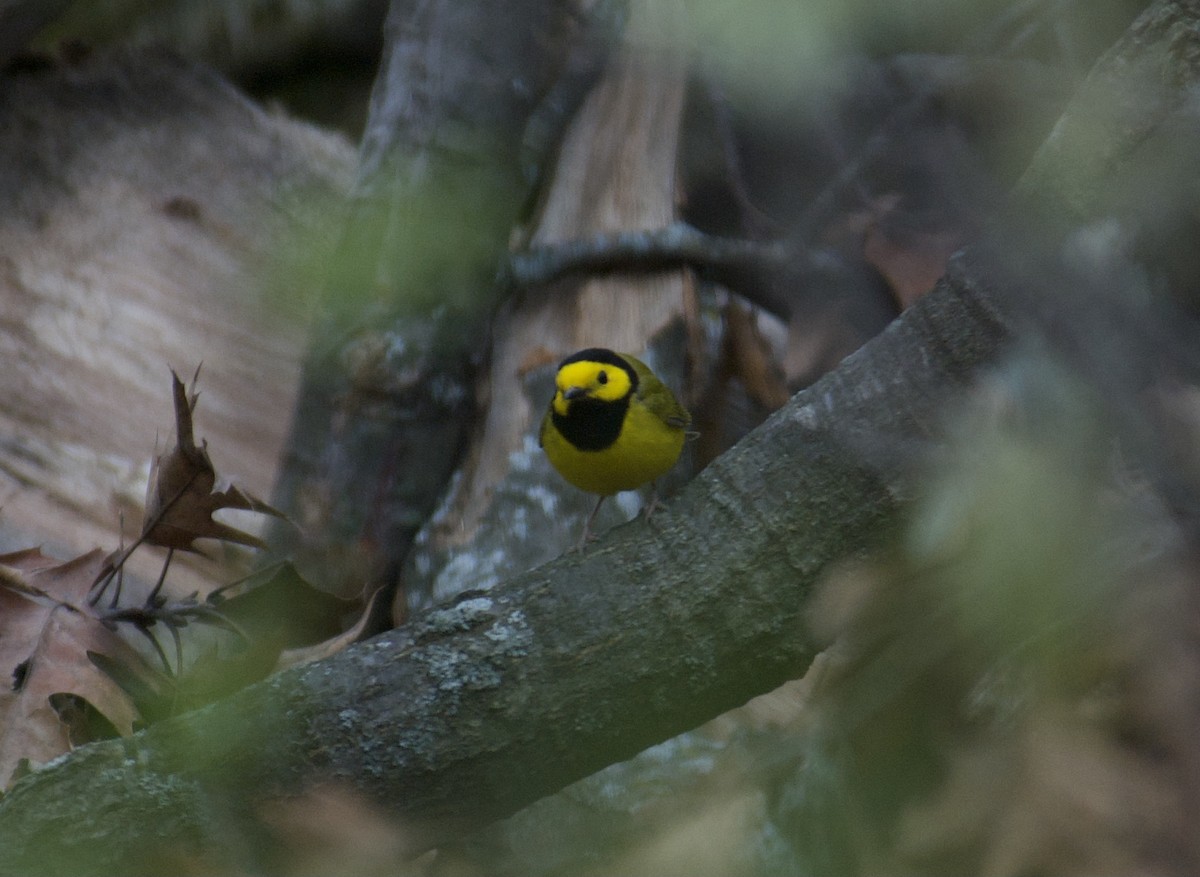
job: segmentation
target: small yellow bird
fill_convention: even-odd
[[[605,348],[587,348],[562,360],[556,373],[556,392],[541,423],[539,441],[553,466],[568,482],[581,489],[601,496],[585,524],[580,547],[592,538],[591,525],[605,497],[652,482],[669,470],[679,458],[691,417],[666,385],[643,363],[629,354],[619,354]],[[649,517],[658,502],[656,489],[645,511]]]

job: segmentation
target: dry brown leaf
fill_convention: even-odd
[[[729,368],[733,375],[740,379],[752,399],[769,411],[773,411],[785,404],[791,395],[770,343],[763,335],[751,310],[731,301],[725,310],[725,351],[729,361]]]
[[[281,652],[275,670],[279,671],[285,668],[323,659],[339,652],[362,639],[373,614],[376,610],[376,604],[383,592],[382,588],[375,591],[365,605],[361,615],[352,627],[329,639],[312,645],[285,650]]]
[[[91,612],[85,599],[106,558],[99,549],[62,564],[35,549],[0,556],[0,673],[12,683],[0,689],[0,786],[5,785],[23,760],[40,764],[70,750],[69,729],[50,702],[52,695],[73,695],[95,708],[120,734],[131,734],[136,712],[128,696],[88,660],[88,651],[103,653],[118,660],[132,654],[133,649]]]
[[[947,260],[963,243],[962,236],[953,231],[935,232],[912,232],[901,234],[879,226],[873,226],[868,230],[864,243],[864,256],[885,278],[902,308],[906,308],[931,289],[944,273]]]
[[[912,222],[904,217],[899,196],[886,196],[876,201],[863,230],[863,258],[883,276],[901,308],[906,308],[930,290],[944,273],[948,258],[965,243],[963,232],[954,228],[933,230],[914,228]]]
[[[846,214],[828,228],[823,236],[824,243],[849,251],[861,251],[862,259],[881,275],[901,308],[906,308],[931,289],[943,274],[949,257],[965,243],[966,235],[962,229],[953,227],[926,228],[906,210],[904,195],[894,192],[874,198],[861,210]]]
[[[166,654],[160,650],[161,667],[142,660],[114,661],[96,653],[88,657],[128,694],[147,725],[204,706],[260,680],[278,669],[333,653],[363,637],[372,620],[370,607],[364,611],[360,601],[344,601],[311,586],[285,561],[211,593],[202,604],[190,599],[108,612],[107,618],[125,620],[149,637],[159,620],[168,631],[196,622],[230,635],[193,641],[185,664],[179,652],[172,671]],[[343,631],[343,621],[356,612],[361,616],[351,631]],[[94,717],[86,713],[81,719],[94,724]]]
[[[192,417],[197,397],[194,391],[190,396],[176,373],[172,370],[173,392],[176,421],[176,447],[167,454],[156,457],[150,476],[143,525],[143,542],[184,551],[194,551],[195,539],[211,538],[262,549],[266,545],[253,535],[213,519],[212,514],[221,509],[247,510],[283,518],[282,513],[250,494],[231,484],[219,484],[215,469],[208,455],[206,442],[195,445]]]

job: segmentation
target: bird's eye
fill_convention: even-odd
[[[606,384],[608,380],[607,373],[604,371],[600,371],[597,377],[598,383],[602,385]]]

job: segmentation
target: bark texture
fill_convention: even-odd
[[[394,581],[414,535],[433,509],[459,462],[475,409],[475,379],[487,347],[490,316],[496,301],[495,277],[512,228],[529,196],[532,183],[519,173],[523,129],[541,96],[549,89],[569,37],[562,34],[568,4],[531,0],[505,5],[445,0],[414,4],[396,1],[391,6],[385,27],[385,46],[361,149],[359,196],[332,272],[325,278],[324,312],[305,362],[303,385],[274,501],[300,524],[305,536],[280,532],[282,547],[300,558],[309,577],[349,596]]]
[[[868,547],[892,519],[895,504],[888,477],[863,461],[882,437],[922,440],[957,387],[999,351],[1008,333],[990,297],[959,272],[838,371],[798,397],[701,475],[652,521],[626,525],[583,554],[567,556],[485,593],[467,594],[423,619],[321,662],[279,675],[195,715],[158,724],[129,740],[93,746],[18,783],[0,806],[0,871],[107,873],[140,861],[145,870],[161,869],[163,850],[235,866],[247,846],[231,842],[232,823],[242,823],[267,796],[297,791],[316,779],[343,780],[401,817],[414,852],[501,817],[584,775],[691,727],[803,672],[814,651],[802,624],[806,594],[828,563]]]

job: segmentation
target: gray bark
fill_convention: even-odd
[[[529,0],[503,5],[449,0],[415,3],[393,2],[386,22],[384,55],[374,89],[360,156],[360,192],[333,269],[324,280],[324,311],[309,352],[290,440],[274,501],[298,523],[304,534],[282,527],[276,541],[302,564],[308,577],[329,589],[348,593],[393,583],[414,534],[432,510],[458,464],[475,408],[475,377],[488,343],[488,320],[496,300],[495,278],[508,238],[533,185],[519,171],[524,127],[540,97],[549,90],[564,51],[566,4]]]
[[[488,592],[459,599],[422,620],[309,666],[286,672],[196,714],[158,724],[128,740],[93,745],[21,781],[0,804],[0,871],[100,873],[162,870],[163,855],[200,856],[223,867],[241,867],[250,812],[271,796],[298,791],[319,778],[345,781],[401,818],[410,850],[420,850],[512,812],[576,779],[701,722],[802,673],[815,651],[802,623],[806,595],[829,562],[867,548],[893,518],[899,479],[867,464],[880,441],[924,440],[944,405],[976,368],[994,358],[1008,335],[1004,321],[967,272],[959,272],[836,372],[798,396],[733,451],[708,468],[651,521],[628,524],[582,554],[566,556]]]

